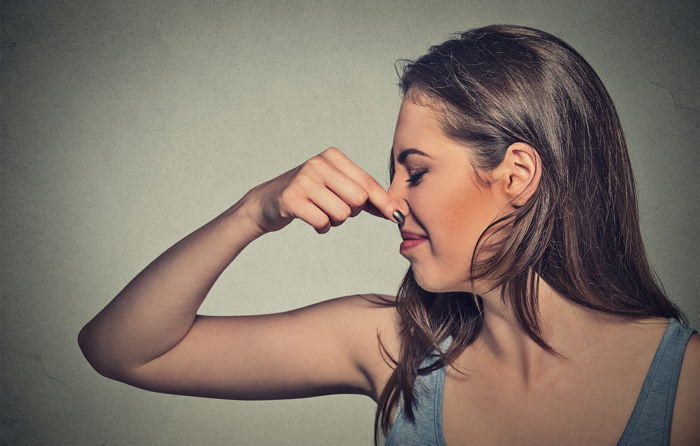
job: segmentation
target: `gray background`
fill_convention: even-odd
[[[492,23],[510,23],[537,27],[563,38],[589,61],[609,90],[621,116],[638,185],[642,229],[651,263],[672,299],[690,315],[692,326],[700,326],[698,263],[698,72],[697,3],[693,1],[541,1],[399,2],[389,1],[279,2],[259,1],[242,2],[27,1],[2,3],[2,409],[2,444],[120,445],[125,444],[370,445],[375,402],[360,395],[340,395],[281,401],[232,401],[153,393],[101,377],[85,361],[76,342],[79,329],[114,297],[137,273],[167,248],[229,207],[251,188],[295,166],[333,144],[387,187],[387,163],[399,102],[393,62],[400,57],[417,57],[455,32]],[[367,292],[394,293],[409,264],[398,252],[399,235],[394,224],[364,213],[321,236],[301,220],[253,242],[221,276],[198,312],[211,315],[254,314],[283,311],[342,295]]]

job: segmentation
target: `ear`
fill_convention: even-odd
[[[527,202],[537,189],[541,176],[542,166],[541,159],[535,149],[527,143],[521,142],[516,142],[509,146],[502,162],[493,172],[493,176],[496,180],[498,192],[502,194],[505,201],[510,202],[512,206],[516,208],[522,206]]]

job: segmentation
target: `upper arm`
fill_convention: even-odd
[[[259,400],[297,398],[339,393],[362,394],[370,396],[373,389],[371,349],[377,349],[376,333],[394,307],[382,307],[368,301],[360,295],[340,297],[282,313],[242,316],[216,316],[198,315],[186,336],[172,349],[145,364],[111,378],[145,389],[164,393],[244,400]]]
[[[696,332],[688,341],[680,373],[673,414],[670,445],[675,446],[697,444],[700,439],[700,425],[697,421],[700,417],[700,336]]]

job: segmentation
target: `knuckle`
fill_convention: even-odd
[[[363,188],[360,188],[360,190],[355,197],[355,201],[353,204],[356,206],[362,206],[369,198],[369,194],[367,190]]]
[[[295,198],[295,195],[293,189],[287,188],[280,193],[280,194],[278,198],[278,202],[281,203],[290,203],[293,198]]]
[[[366,194],[367,192],[368,195],[368,191],[371,190],[377,186],[377,182],[368,174],[363,174],[365,175],[362,175],[358,182],[359,182]]]
[[[356,208],[360,207],[364,204],[366,200],[363,200],[361,195],[353,195],[353,197],[349,200],[348,205],[352,208]]]
[[[295,181],[295,183],[297,187],[305,188],[309,186],[313,183],[313,181],[310,175],[305,172],[301,172],[296,176]]]
[[[344,221],[345,220],[346,220],[351,216],[352,210],[349,206],[346,205],[342,210],[340,213],[340,220]]]
[[[316,155],[305,162],[304,166],[306,170],[310,169],[314,170],[318,169],[322,165],[326,163],[320,155]]]
[[[316,226],[315,227],[318,231],[322,233],[326,232],[330,229],[331,225],[330,219],[326,218],[324,219],[320,219]]]
[[[341,158],[347,158],[343,152],[335,146],[331,146],[323,151],[320,155],[323,159],[331,163],[336,163],[341,162]]]
[[[339,153],[343,153],[335,146],[330,146],[323,151],[322,154],[327,155],[338,155]]]

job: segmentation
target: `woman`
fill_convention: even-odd
[[[640,232],[634,182],[621,125],[608,93],[593,70],[570,46],[550,34],[527,27],[496,25],[466,31],[405,66],[399,82],[403,96],[390,157],[391,185],[387,191],[334,146],[279,176],[251,189],[237,203],[160,255],[80,331],[79,344],[90,364],[104,376],[157,392],[246,400],[296,398],[339,393],[365,394],[378,403],[375,424],[375,444],[379,423],[390,445],[528,444],[690,444],[698,440],[700,344],[682,311],[660,290],[648,265]],[[404,239],[401,253],[412,263],[396,295],[347,295],[284,313],[250,316],[206,316],[195,313],[219,275],[250,242],[267,233],[280,230],[298,217],[323,234],[364,210],[397,223]]]

